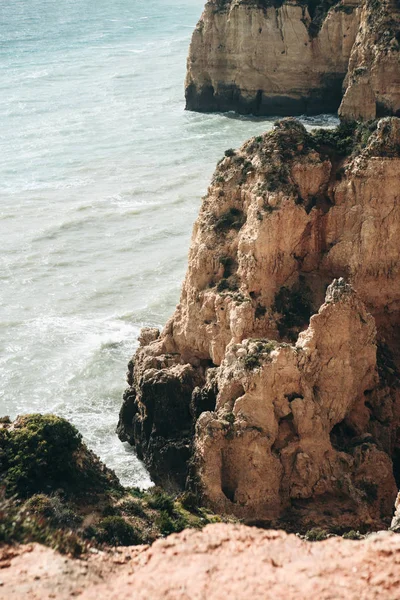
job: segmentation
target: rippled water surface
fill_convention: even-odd
[[[138,331],[143,324],[162,325],[175,307],[184,273],[192,226],[215,165],[226,148],[237,146],[249,137],[270,128],[273,120],[242,119],[227,115],[201,115],[184,111],[183,86],[187,51],[191,33],[202,9],[202,0],[0,0],[0,414],[15,415],[28,412],[54,412],[70,419],[79,428],[88,443],[126,484],[148,485],[148,476],[128,446],[120,443],[114,433],[125,382],[126,363],[135,349]],[[332,122],[325,116],[320,123]]]

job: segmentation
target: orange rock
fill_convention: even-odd
[[[119,436],[133,443],[147,463],[156,482],[170,488],[183,489],[190,461],[189,484],[214,510],[231,513],[253,522],[264,520],[297,531],[316,524],[336,528],[380,528],[389,525],[396,492],[394,473],[400,478],[398,429],[400,425],[400,273],[399,266],[400,212],[399,193],[400,153],[400,120],[394,117],[381,120],[371,138],[346,158],[335,152],[326,140],[313,137],[295,119],[282,120],[271,133],[249,140],[236,152],[230,150],[218,166],[194,227],[188,267],[179,305],[160,336],[139,347],[120,419]]]
[[[322,542],[306,542],[294,535],[288,535],[281,531],[268,531],[236,525],[210,525],[201,531],[188,530],[156,542],[150,549],[139,555],[128,564],[114,564],[112,552],[102,558],[97,555],[88,558],[87,576],[80,575],[82,561],[63,558],[52,550],[36,545],[31,555],[23,553],[12,561],[11,567],[2,573],[1,600],[49,599],[64,600],[76,596],[83,600],[196,600],[202,598],[215,600],[251,598],[255,600],[302,600],[310,596],[323,600],[390,600],[400,597],[400,536],[386,532],[375,534],[362,541],[352,541],[334,537]],[[16,570],[21,563],[28,569],[22,578]],[[47,578],[35,579],[35,575],[45,569],[48,574]]]

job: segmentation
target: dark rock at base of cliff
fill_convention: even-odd
[[[333,113],[337,111],[342,100],[342,91],[343,77],[328,73],[324,78],[324,85],[320,88],[311,90],[308,97],[298,97],[286,95],[268,95],[260,89],[254,96],[246,95],[237,85],[219,85],[217,90],[211,85],[199,88],[193,83],[187,87],[185,92],[186,100],[186,110],[208,113],[209,112],[224,112],[233,111],[243,115],[266,116],[307,115],[315,115],[323,113]]]
[[[199,377],[192,367],[187,365],[177,372],[173,370],[160,370],[152,369],[144,381],[140,383],[140,397],[136,394],[134,386],[125,392],[117,428],[117,432],[121,441],[127,441],[135,447],[139,458],[143,460],[149,470],[154,482],[171,492],[184,489],[187,475],[187,465],[191,452],[191,441],[193,433],[193,418],[191,412],[192,391],[199,381]]]

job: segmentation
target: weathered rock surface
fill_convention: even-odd
[[[339,111],[340,116],[349,119],[362,119],[366,120],[387,115],[395,115],[400,116],[400,57],[399,53],[400,31],[400,3],[396,0],[366,0],[363,6],[361,16],[361,25],[351,52],[348,71],[344,84],[345,92]]]
[[[1,577],[0,598],[18,600],[29,598],[42,600],[78,597],[84,600],[131,600],[194,600],[206,598],[212,600],[251,598],[255,600],[300,600],[313,596],[321,600],[391,600],[400,596],[400,536],[386,532],[373,535],[362,541],[353,541],[335,538],[316,543],[306,542],[293,535],[288,535],[281,531],[264,531],[243,526],[211,525],[200,531],[186,531],[157,542],[150,547],[125,548],[115,552],[103,553],[78,561],[62,557],[53,551],[36,545],[30,548],[4,549],[0,557]]]
[[[341,115],[347,118],[361,117],[368,119],[391,114],[397,115],[400,108],[399,11],[397,0],[331,0],[325,1],[283,0],[209,0],[193,35],[189,53],[186,83],[186,105],[188,109],[202,111],[221,111],[234,110],[242,114],[271,115],[292,115],[334,112],[339,108],[344,91],[348,88],[341,107]]]
[[[365,426],[371,416],[365,406],[365,392],[376,386],[376,353],[374,320],[367,312],[350,287],[335,281],[328,289],[326,304],[311,319],[309,328],[301,334],[295,346],[248,341],[229,346],[224,360],[218,372],[218,396],[215,413],[204,412],[197,421],[194,454],[204,500],[221,513],[234,512],[238,516],[259,521],[274,521],[283,515],[294,528],[300,521],[303,527],[328,524],[334,522],[343,528],[362,527],[379,523],[383,515],[391,515],[396,488],[391,461],[373,437],[365,433]],[[348,449],[339,424],[345,421],[355,434]]]
[[[276,523],[297,531],[318,524],[339,529],[389,526],[399,475],[400,438],[399,349],[400,300],[399,246],[400,232],[400,119],[381,119],[374,134],[368,129],[310,134],[295,120],[284,120],[270,133],[250,140],[238,151],[230,151],[218,166],[194,229],[188,269],[177,311],[159,336],[155,331],[148,344],[140,347],[133,362],[119,424],[120,437],[135,444],[156,482],[172,488],[183,488],[190,462],[189,486],[213,509],[234,514],[249,521]]]

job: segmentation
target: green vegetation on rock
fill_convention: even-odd
[[[136,488],[123,488],[114,473],[103,465],[99,459],[85,446],[77,429],[64,419],[53,415],[34,414],[20,417],[12,424],[8,418],[0,419],[0,473],[2,486],[0,492],[0,543],[21,543],[38,542],[52,547],[62,552],[77,556],[91,546],[130,545],[151,543],[158,537],[190,527],[198,528],[223,519],[196,505],[195,499],[185,495],[175,498],[158,488],[143,491]]]
[[[344,121],[336,129],[321,129],[315,130],[312,134],[312,141],[320,148],[324,148],[332,152],[339,157],[344,157],[353,154],[358,154],[367,144],[371,135],[376,129],[377,125],[377,121],[373,121],[360,123],[353,121]]]
[[[50,493],[60,489],[69,494],[86,494],[105,489],[109,486],[121,488],[114,473],[104,467],[95,455],[86,448],[77,429],[66,420],[53,415],[32,414],[21,417],[11,425],[3,421],[0,431],[0,476],[7,496],[27,497],[39,492]]]
[[[259,340],[252,340],[253,343],[249,352],[244,358],[244,366],[246,370],[252,370],[258,368],[261,364],[262,360],[269,360],[269,356],[272,351],[277,348],[280,344],[273,340],[261,339]]]
[[[322,541],[328,538],[329,534],[329,532],[324,529],[320,528],[313,528],[305,533],[304,538],[308,541],[314,542],[317,541]]]

